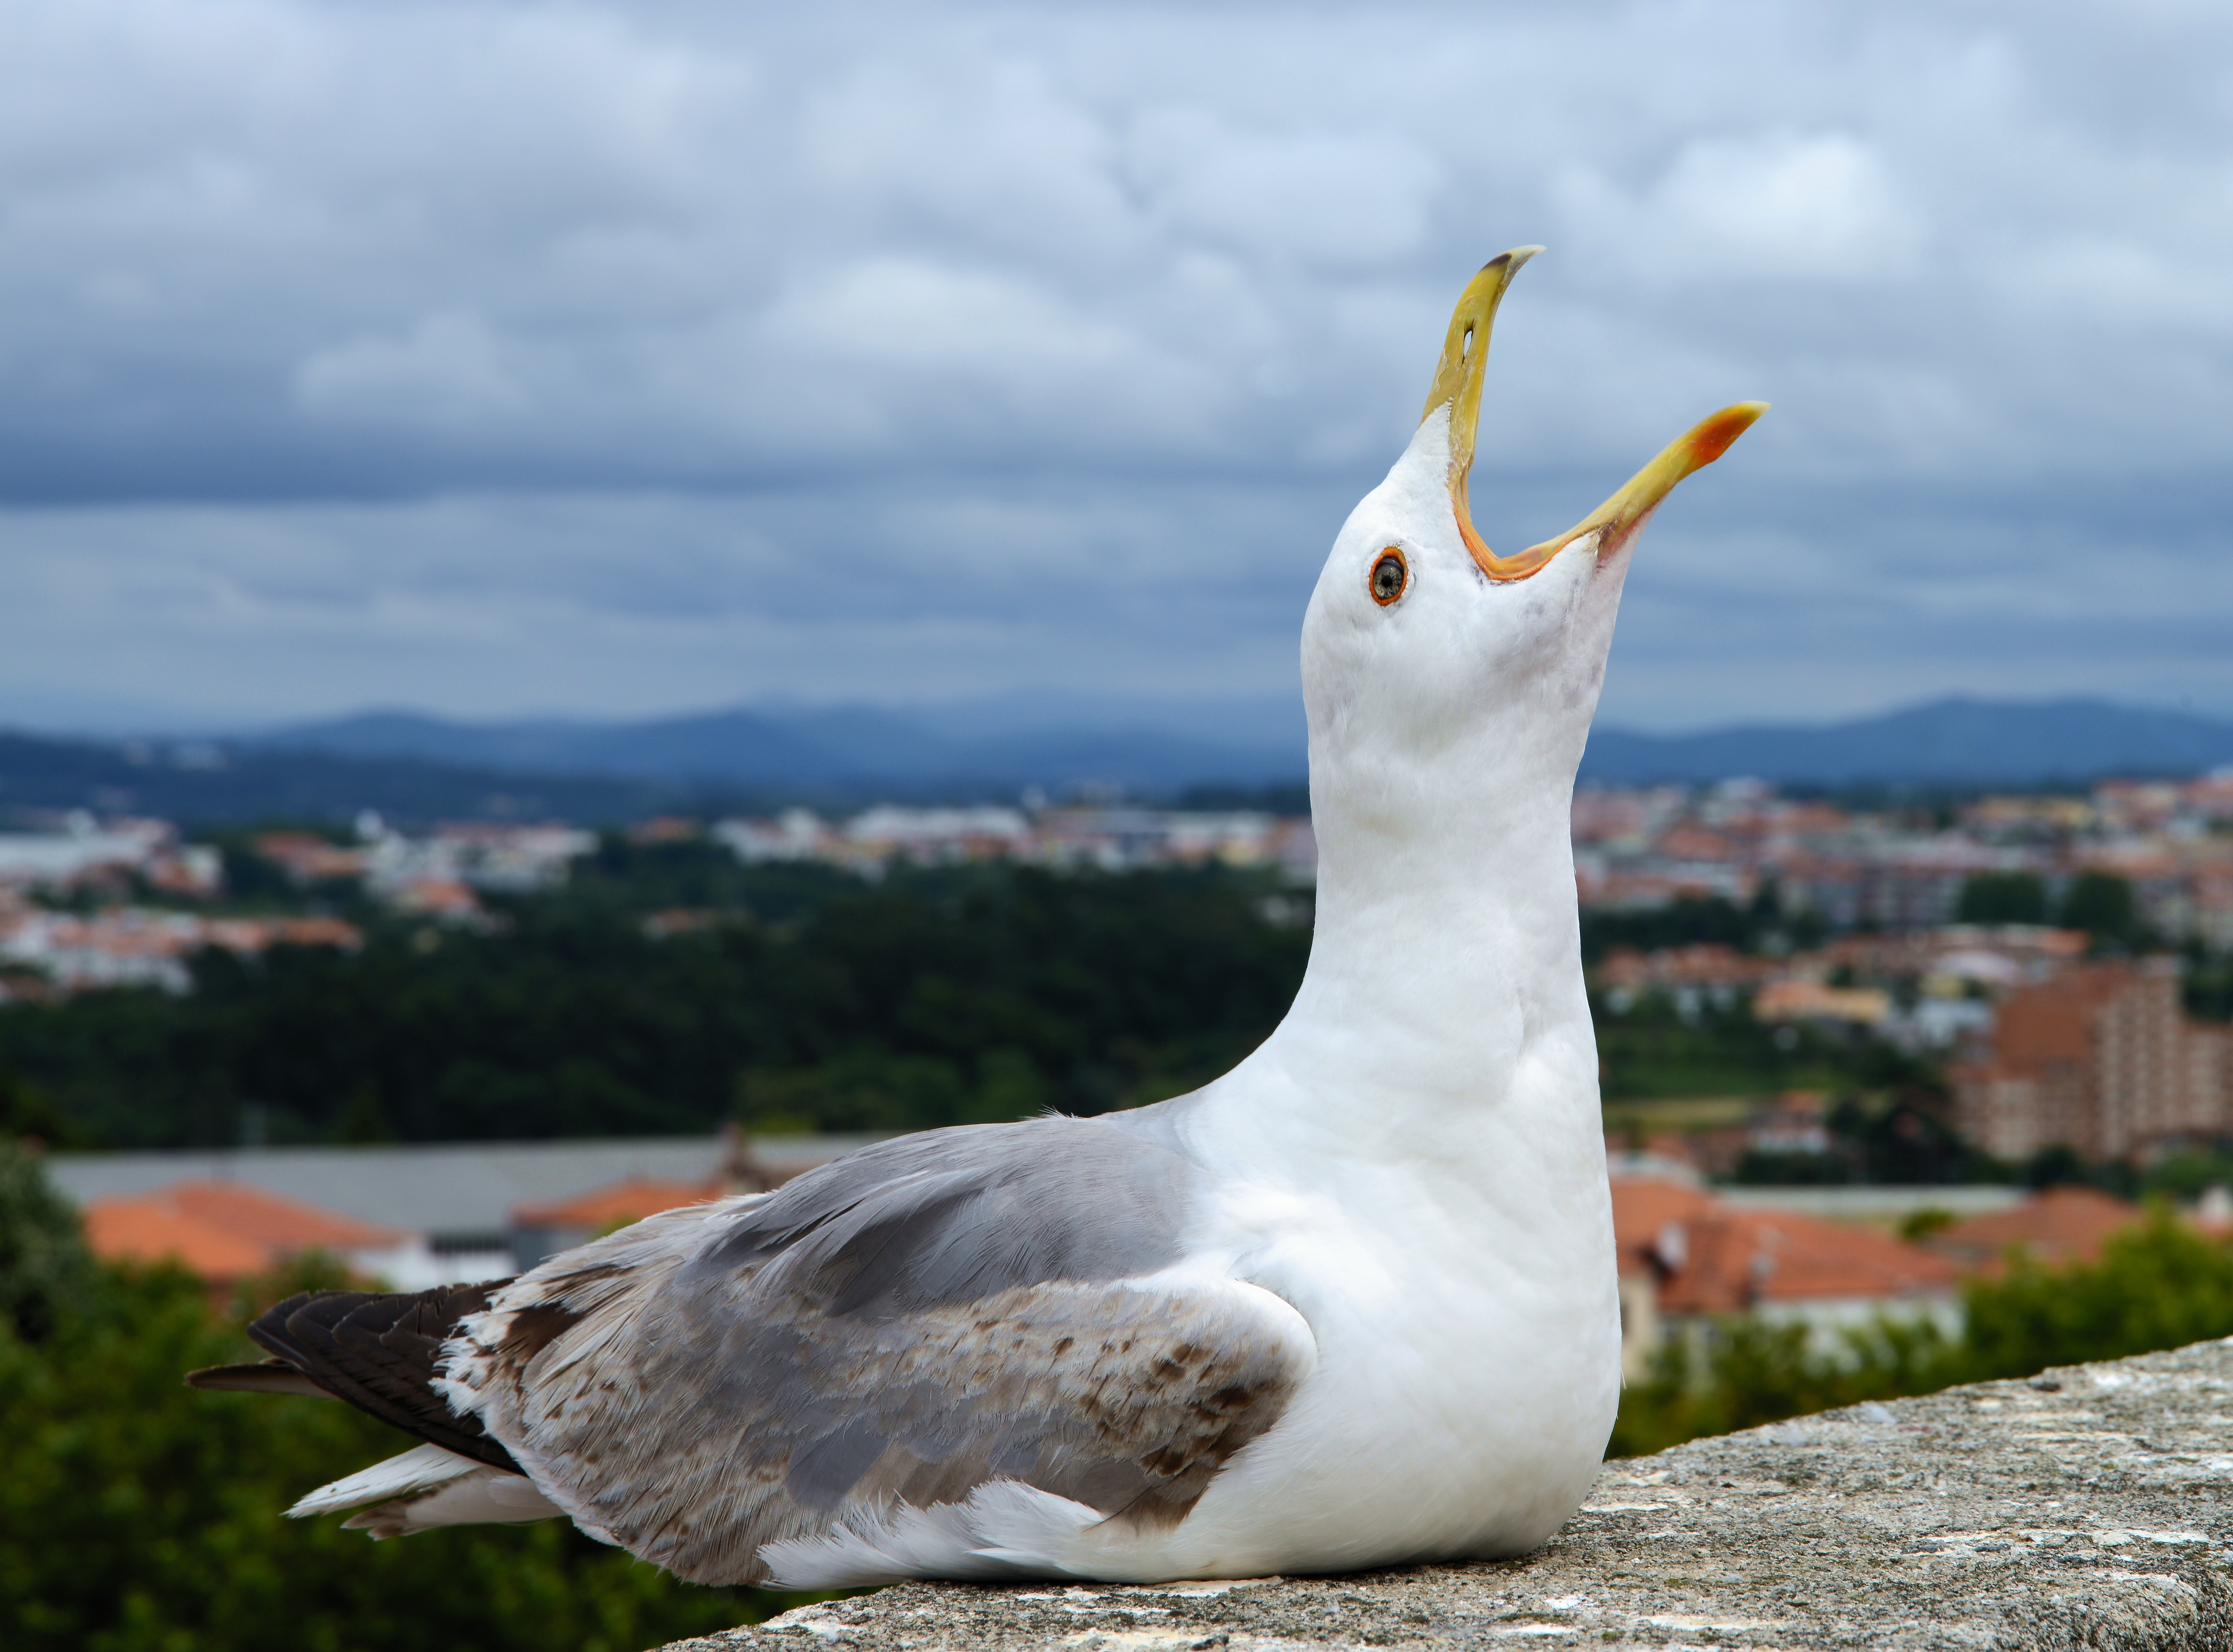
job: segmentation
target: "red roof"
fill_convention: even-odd
[[[528,1228],[598,1230],[635,1222],[667,1211],[723,1197],[723,1188],[717,1183],[680,1183],[633,1177],[563,1200],[519,1205],[511,1213],[515,1224]]]
[[[1966,1272],[1994,1273],[2002,1269],[2006,1252],[2014,1246],[2042,1265],[2053,1267],[2094,1260],[2110,1235],[2140,1220],[2142,1213],[2138,1206],[2089,1187],[2068,1187],[2046,1190],[2013,1207],[1956,1222],[1933,1234],[1927,1242],[1931,1249],[1952,1259]]]
[[[152,1263],[172,1261],[212,1283],[229,1283],[265,1272],[271,1263],[264,1248],[182,1215],[166,1204],[155,1200],[120,1198],[93,1200],[84,1210],[85,1232],[90,1249],[102,1260]]]
[[[143,1197],[165,1199],[182,1213],[253,1242],[294,1250],[322,1247],[334,1250],[381,1248],[402,1243],[407,1236],[401,1230],[367,1222],[235,1180],[189,1180],[168,1184]]]
[[[1612,1182],[1616,1237],[1622,1272],[1650,1272],[1657,1278],[1659,1306],[1668,1314],[1732,1313],[1765,1304],[1889,1299],[1950,1291],[1959,1272],[1949,1259],[1867,1228],[1839,1224],[1794,1211],[1735,1207],[1721,1202],[1700,1187],[1674,1181],[1622,1178]]]
[[[1641,1272],[1651,1267],[1655,1247],[1663,1236],[1672,1244],[1681,1244],[1664,1232],[1669,1226],[1694,1220],[1715,1205],[1710,1195],[1700,1186],[1670,1180],[1620,1177],[1611,1183],[1616,1239],[1621,1273]]]
[[[401,1243],[407,1236],[398,1230],[365,1222],[236,1181],[192,1180],[168,1184],[140,1195],[92,1200],[84,1210],[88,1240],[95,1254],[107,1260],[176,1261],[211,1282],[230,1281],[265,1272],[293,1256],[315,1249],[343,1252],[384,1248]]]

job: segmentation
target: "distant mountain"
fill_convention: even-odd
[[[1258,784],[1297,779],[1305,769],[1299,706],[1286,714],[1287,729],[1258,706],[1052,707],[1034,722],[1025,709],[1004,701],[906,712],[875,707],[751,707],[614,725],[555,719],[472,725],[405,712],[374,712],[272,732],[251,741],[256,750],[435,761],[502,771],[581,775],[700,785],[766,787],[890,785],[1065,789],[1090,782],[1152,792],[1203,784]]]
[[[662,813],[763,812],[793,802],[841,813],[875,800],[950,801],[1010,797],[1031,784],[1058,793],[1090,781],[1153,796],[1204,788],[1238,799],[1298,783],[1305,767],[1299,706],[1045,706],[1014,699],[915,711],[758,707],[619,725],[553,719],[476,725],[399,712],[372,713],[240,739],[106,742],[0,732],[0,810],[72,808],[154,814],[199,824],[288,817],[345,820],[368,807],[396,820],[557,817],[601,825]],[[1756,725],[1670,736],[1601,726],[1591,736],[1582,778],[1607,784],[1700,783],[1746,775],[1782,783],[2015,785],[2119,775],[2190,774],[2233,764],[2233,722],[2086,699],[2025,705],[1952,699],[1872,718],[1819,726]]]
[[[499,771],[591,776],[645,783],[758,788],[1015,789],[1033,784],[1055,790],[1092,781],[1150,793],[1200,784],[1256,785],[1299,779],[1305,766],[1299,708],[1275,702],[1188,706],[1066,701],[1039,709],[1015,699],[918,710],[758,706],[617,725],[553,719],[471,725],[401,712],[371,713],[261,736],[258,749],[446,763]],[[1741,775],[1782,782],[2006,784],[2090,778],[2109,773],[2194,773],[2233,762],[2233,722],[2085,699],[2028,704],[1952,698],[1871,718],[1820,725],[1757,725],[1668,736],[1603,726],[1592,733],[1582,777],[1605,783],[1704,782]]]
[[[88,741],[0,732],[0,818],[25,810],[88,810],[99,814],[146,814],[198,825],[287,819],[347,822],[368,808],[399,822],[474,818],[534,820],[560,818],[588,823],[619,823],[663,812],[705,813],[758,807],[779,800],[746,792],[596,777],[538,775],[443,764],[420,758],[259,750],[211,741]]]
[[[2087,699],[2025,704],[1951,698],[1875,717],[1818,726],[1746,725],[1683,735],[1654,735],[1608,727],[1593,731],[1581,769],[1582,778],[1608,784],[1696,783],[1744,775],[1781,783],[2014,784],[2091,779],[2106,775],[2189,775],[2233,763],[2233,722]]]

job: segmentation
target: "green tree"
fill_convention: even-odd
[[[2183,990],[2187,1012],[2196,1018],[2222,1022],[2233,1021],[2233,951],[2213,952],[2199,936],[2190,937],[2184,949]]]
[[[985,1053],[977,1063],[977,1087],[965,1107],[967,1122],[997,1122],[1027,1119],[1046,1109],[1051,1100],[1050,1087],[1028,1053],[1015,1049],[994,1049]]]
[[[2107,946],[2130,946],[2140,940],[2142,930],[2132,887],[2127,880],[2111,874],[2091,870],[2080,873],[2067,889],[2059,917],[2063,927],[2085,931],[2097,948]]]
[[[2213,1186],[2233,1187],[2233,1155],[2222,1144],[2212,1149],[2189,1149],[2173,1153],[2149,1167],[2143,1179],[2143,1189],[2150,1194],[2170,1197],[2183,1201],[2193,1201]]]
[[[56,1107],[39,1090],[10,1073],[0,1071],[0,1141],[29,1140],[48,1148],[76,1145],[71,1130]]]
[[[333,1140],[343,1145],[368,1145],[392,1142],[395,1137],[374,1087],[368,1082],[357,1086],[334,1127]]]
[[[102,1273],[90,1298],[39,1346],[0,1330],[0,1415],[7,1417],[9,1473],[0,1478],[0,1593],[14,1619],[6,1644],[26,1652],[135,1652],[152,1646],[174,1652],[359,1652],[575,1648],[623,1652],[749,1620],[787,1602],[754,1591],[697,1589],[584,1538],[562,1521],[514,1527],[462,1527],[374,1545],[331,1517],[295,1522],[283,1510],[306,1490],[408,1446],[404,1438],[339,1402],[199,1393],[182,1386],[184,1369],[247,1356],[238,1332],[213,1321],[203,1287],[178,1272]]]
[[[749,1069],[738,1082],[738,1117],[748,1130],[757,1133],[829,1132],[899,1132],[912,1128],[938,1128],[963,1122],[964,1082],[954,1063],[935,1058],[861,1051],[811,1068],[787,1070]]]
[[[1646,1454],[1702,1435],[1722,1434],[1831,1408],[1928,1391],[1963,1379],[1966,1356],[1963,1346],[1927,1321],[1882,1320],[1826,1340],[1802,1324],[1770,1323],[1751,1316],[1736,1316],[1701,1329],[1702,1336],[1678,1335],[1657,1353],[1648,1377],[1625,1388],[1607,1454],[1615,1457]]]
[[[74,1209],[49,1184],[36,1157],[0,1140],[0,1323],[11,1326],[16,1337],[27,1342],[39,1342],[49,1335],[69,1304],[86,1290],[94,1272]]]
[[[2113,1236],[2093,1263],[2047,1271],[2017,1258],[2001,1278],[1973,1280],[1965,1290],[1963,1333],[1950,1339],[1928,1322],[1886,1320],[1833,1337],[1742,1316],[1684,1330],[1657,1353],[1648,1377],[1625,1388],[1608,1454],[1639,1455],[1691,1439],[1859,1402],[1929,1392],[1956,1382],[2024,1376],[2054,1366],[2112,1359],[2233,1335],[2233,1247],[2196,1232],[2160,1205],[2146,1221]]]
[[[2196,1232],[2160,1205],[2145,1222],[2111,1236],[2097,1263],[2072,1269],[2046,1270],[2017,1259],[2001,1280],[1979,1284],[1968,1292],[1966,1335],[1969,1369],[1977,1376],[2020,1376],[2053,1365],[2113,1358],[2233,1334],[2233,1249]]]
[[[1958,922],[1982,924],[2042,924],[2047,921],[2048,907],[2047,892],[2043,880],[2036,874],[2022,871],[1976,873],[1965,880],[1958,899],[1955,917]]]
[[[1626,946],[1645,951],[1702,943],[1718,943],[1749,952],[1761,935],[1780,928],[1780,909],[1772,886],[1763,886],[1762,893],[1748,907],[1740,907],[1722,896],[1680,895],[1666,907],[1633,911],[1598,908],[1584,911],[1579,920],[1584,961],[1594,965],[1613,947]]]
[[[583,1537],[563,1520],[509,1527],[460,1527],[375,1545],[332,1518],[290,1521],[283,1511],[303,1492],[408,1447],[407,1439],[339,1402],[198,1392],[182,1384],[186,1369],[257,1356],[238,1329],[244,1317],[298,1286],[332,1283],[332,1268],[311,1262],[244,1291],[227,1316],[213,1311],[208,1290],[176,1269],[125,1270],[94,1265],[35,1160],[0,1152],[0,1288],[41,1304],[36,1339],[0,1313],[0,1410],[8,1446],[0,1485],[0,1641],[12,1652],[623,1652],[752,1620],[807,1597],[693,1587]]]
[[[55,1005],[0,1005],[0,1067],[36,1081],[72,1122],[117,1147],[213,1144],[238,1140],[245,1103],[257,1105],[269,1141],[334,1141],[384,1127],[405,1141],[708,1131],[737,1105],[739,1074],[792,1074],[821,1097],[807,1110],[868,1128],[918,1128],[1011,1106],[1019,1075],[1037,1074],[1037,1105],[1090,1114],[1187,1087],[1227,1068],[1266,1035],[1290,1003],[1308,952],[1308,931],[1266,920],[1266,875],[1234,870],[1062,876],[1030,868],[897,868],[878,887],[826,868],[742,868],[718,847],[612,841],[574,889],[511,901],[495,933],[443,932],[431,951],[415,944],[425,927],[373,920],[361,952],[281,947],[253,960],[212,950],[194,959],[194,993],[90,992]],[[720,921],[648,933],[641,901],[699,891],[730,902]],[[911,1063],[906,1082],[860,1083],[858,1069],[881,1061]],[[986,1065],[999,1050],[1016,1056],[998,1073]]]

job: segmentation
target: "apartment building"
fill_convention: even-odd
[[[2192,1023],[2184,1013],[2175,961],[2156,959],[2083,965],[2010,993],[1999,1005],[1989,1043],[1952,1072],[1957,1126],[1976,1145],[2002,1159],[2023,1160],[2050,1146],[2063,1145],[2094,1159],[2116,1159],[2181,1140],[2222,1135],[2233,1128],[2233,1096],[2229,1096],[2229,1030]]]

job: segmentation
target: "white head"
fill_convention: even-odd
[[[1574,899],[1568,836],[1572,781],[1598,695],[1628,557],[1640,528],[1679,479],[1715,459],[1765,408],[1755,402],[1729,407],[1696,426],[1572,530],[1508,558],[1491,552],[1471,523],[1467,491],[1490,325],[1509,279],[1539,248],[1520,248],[1490,261],[1464,292],[1453,319],[1421,426],[1385,480],[1359,504],[1338,537],[1304,621],[1301,667],[1309,720],[1312,804],[1320,853],[1319,946],[1384,954],[1398,933],[1417,936],[1422,912],[1456,946],[1537,958],[1573,946]]]
[[[1717,458],[1766,408],[1760,402],[1732,406],[1693,427],[1575,528],[1508,558],[1492,553],[1472,525],[1467,492],[1488,344],[1497,305],[1514,275],[1540,248],[1507,251],[1487,264],[1462,296],[1416,436],[1382,484],[1360,502],[1338,537],[1309,606],[1302,634],[1302,674],[1311,733],[1312,798],[1322,852],[1343,873],[1346,860],[1450,847],[1475,866],[1514,850],[1508,834],[1553,829],[1563,842],[1573,778],[1602,683],[1621,587],[1637,532],[1678,480]]]

